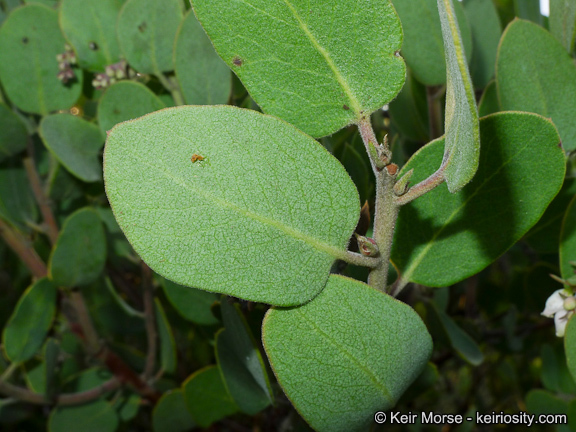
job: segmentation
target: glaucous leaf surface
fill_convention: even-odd
[[[438,4],[436,0],[392,0],[394,5],[400,17],[404,34],[404,40],[402,46],[402,55],[418,81],[428,86],[440,85],[446,83],[446,64],[444,60],[444,46],[440,18],[438,10]],[[472,52],[472,40],[470,27],[461,4],[456,1],[454,6],[466,55],[469,59]]]
[[[575,275],[574,267],[569,262],[576,262],[576,194],[568,206],[562,222],[562,226],[560,236],[560,266],[561,274],[564,279],[567,279]]]
[[[8,106],[0,103],[0,162],[6,158],[14,155],[26,149],[28,136],[26,128],[22,121]]]
[[[0,217],[13,225],[23,232],[29,230],[28,222],[35,223],[38,212],[25,170],[22,168],[0,168]]]
[[[391,409],[405,390],[418,376],[429,358],[432,348],[432,341],[424,324],[414,310],[407,305],[360,282],[340,276],[331,275],[325,288],[316,298],[302,306],[287,309],[273,308],[267,314],[263,323],[263,342],[274,372],[286,394],[303,418],[317,431],[365,431],[373,422],[374,412]]]
[[[42,346],[49,331],[56,312],[57,289],[48,279],[42,278],[33,283],[21,296],[3,331],[2,338],[4,351],[11,362],[18,363],[31,359]]]
[[[450,194],[444,184],[400,209],[391,258],[404,280],[435,287],[448,286],[479,272],[502,254],[518,240],[538,221],[549,204],[560,189],[564,179],[565,157],[558,145],[559,137],[552,122],[538,115],[525,113],[499,113],[483,118],[480,122],[482,149],[478,172],[470,184],[457,194]],[[413,181],[417,183],[430,175],[442,160],[443,139],[438,139],[418,151],[402,170],[414,169]]]
[[[209,366],[194,373],[184,382],[182,386],[186,405],[195,423],[201,427],[205,428],[214,422],[237,412],[238,408],[227,391],[221,376],[221,372],[217,366]]]
[[[445,124],[445,150],[442,163],[444,167],[444,177],[450,192],[455,193],[467,184],[477,171],[480,151],[479,120],[474,91],[470,77],[454,9],[452,0],[438,0],[438,6],[444,42],[447,78],[446,91]]]
[[[77,56],[79,66],[89,70],[103,72],[106,66],[118,62],[121,58],[116,33],[116,21],[122,5],[122,0],[61,0],[59,20],[63,33],[74,48]]]
[[[221,312],[225,328],[216,335],[216,356],[222,375],[223,381],[229,393],[241,411],[252,416],[273,403],[273,395],[263,359],[248,326],[237,307],[224,299],[221,304]]]
[[[502,32],[502,28],[496,8],[492,0],[467,0],[463,2],[466,15],[471,28],[473,49],[470,61],[470,70],[472,81],[476,89],[484,89],[494,76],[498,46]]]
[[[116,412],[110,403],[105,400],[98,399],[86,404],[74,406],[58,407],[52,411],[48,420],[48,430],[51,432],[68,432],[78,430],[81,425],[82,432],[115,432],[118,427],[118,417]]]
[[[559,41],[541,27],[529,21],[515,20],[505,30],[499,47],[496,74],[499,98],[503,110],[515,110],[533,112],[551,118],[558,129],[565,150],[576,150],[576,98],[567,96],[576,94],[576,65]]]
[[[574,46],[576,35],[576,0],[550,0],[550,10],[549,23],[550,31],[562,44],[568,53],[572,53],[574,50]]]
[[[215,51],[212,44],[191,10],[182,21],[176,37],[174,56],[175,73],[186,103],[190,105],[207,105],[226,104],[232,91],[232,79],[230,70]]]
[[[279,119],[252,111],[226,106],[188,106],[167,109],[115,127],[109,134],[106,146],[104,171],[107,194],[117,220],[134,249],[155,272],[180,284],[251,300],[286,306],[304,303],[318,294],[323,288],[334,260],[345,256],[347,243],[358,221],[360,208],[356,188],[341,164],[316,141]]]
[[[189,411],[188,410],[184,399],[183,390],[179,389],[175,389],[167,392],[162,396],[154,408],[152,415],[152,427],[154,432],[187,432],[196,426]]]
[[[82,86],[82,73],[77,71],[75,80],[66,85],[59,81],[57,77],[59,70],[56,55],[64,51],[65,41],[58,25],[58,14],[55,10],[39,4],[32,4],[14,10],[5,21],[0,29],[0,78],[3,88],[10,99],[21,110],[32,113],[45,115],[52,111],[68,109],[74,104],[80,95]]]
[[[402,44],[402,28],[397,15],[389,0],[364,0],[362,4],[341,0],[331,2],[300,0],[287,0],[272,2],[267,0],[192,0],[194,11],[220,56],[238,76],[252,97],[265,112],[283,119],[316,138],[329,135],[379,109],[395,97],[404,83],[405,67],[403,60],[397,54]]]
[[[566,327],[566,330],[564,338],[564,345],[565,349],[567,366],[574,380],[576,380],[576,319],[570,319]]]
[[[183,16],[183,2],[179,0],[128,0],[124,5],[118,17],[117,26],[117,34],[122,52],[130,66],[141,73],[156,74],[173,70],[173,49],[177,31]]]
[[[39,131],[45,145],[66,169],[77,178],[86,182],[102,181],[102,165],[100,157],[100,152],[103,146],[105,138],[98,126],[72,114],[56,114],[43,117]]]
[[[163,278],[162,283],[165,294],[172,305],[181,316],[186,319],[197,324],[204,325],[215,325],[220,321],[212,314],[211,307],[220,297],[214,293],[179,285]]]
[[[49,259],[49,276],[56,285],[72,288],[81,285],[85,285],[95,281],[100,275],[104,267],[106,256],[106,243],[104,230],[101,220],[96,211],[86,207],[75,212],[66,219]]]
[[[129,81],[122,81],[113,85],[104,93],[99,102],[97,111],[99,124],[102,131],[106,132],[110,130],[117,124],[124,121],[134,119],[155,111],[165,108],[167,106],[149,88],[140,83]]]
[[[483,92],[478,105],[479,116],[483,117],[500,111],[500,107],[498,98],[496,82],[493,80],[486,86]]]
[[[177,364],[177,358],[176,345],[170,324],[159,299],[155,298],[155,313],[156,323],[160,348],[160,366],[165,372],[170,374],[175,373]]]

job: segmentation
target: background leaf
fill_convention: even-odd
[[[115,432],[118,426],[118,418],[116,413],[111,404],[104,400],[99,399],[82,405],[67,407],[57,407],[51,413],[48,422],[48,430],[51,432],[67,432],[78,429],[80,425],[83,432]]]
[[[182,317],[188,320],[201,325],[214,325],[220,322],[212,313],[211,306],[218,300],[219,296],[213,293],[189,287],[182,286],[162,278],[162,284],[164,292],[172,305]]]
[[[562,222],[562,226],[560,234],[560,264],[561,274],[564,279],[567,279],[575,275],[576,271],[570,262],[576,262],[576,195],[575,195],[568,206]]]
[[[168,109],[119,125],[109,133],[105,151],[105,170],[106,190],[116,218],[134,248],[153,270],[177,283],[257,301],[281,305],[294,305],[310,300],[323,288],[334,259],[344,255],[347,243],[359,217],[358,194],[350,178],[340,163],[318,143],[281,120],[251,111],[226,106],[212,107],[188,106]],[[190,161],[193,155],[203,156],[204,160]]]
[[[189,411],[187,409],[182,390],[176,389],[165,393],[155,406],[152,416],[152,423],[154,432],[186,432],[192,429],[196,426]]]
[[[483,117],[500,111],[500,107],[498,97],[496,83],[495,81],[491,81],[486,87],[479,102],[478,106],[479,116]]]
[[[38,212],[29,184],[27,176],[23,168],[0,168],[0,217],[13,225],[22,231],[29,231],[28,223],[36,221]]]
[[[576,0],[550,0],[550,13],[549,20],[550,32],[560,41],[567,51],[568,53],[572,53],[574,49],[574,44],[576,36]]]
[[[6,158],[14,155],[26,149],[28,136],[26,128],[21,119],[7,106],[0,103],[0,161]]]
[[[567,366],[571,374],[573,379],[576,380],[576,320],[570,319],[567,325],[564,339],[564,343],[566,356]]]
[[[160,301],[156,297],[155,302],[155,306],[156,322],[160,344],[160,364],[163,370],[167,373],[173,373],[176,371],[177,361],[177,355],[175,342],[171,327]]]
[[[192,0],[194,11],[213,43],[218,53],[236,74],[264,112],[282,118],[314,137],[329,135],[379,109],[396,96],[404,83],[405,69],[403,59],[394,55],[401,48],[402,32],[400,22],[389,1],[369,0],[362,1],[362,7],[350,2],[327,3],[298,0],[271,2],[267,0]]]

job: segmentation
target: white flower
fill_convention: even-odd
[[[561,289],[556,291],[547,299],[544,311],[542,313],[543,316],[554,319],[557,337],[564,337],[565,329],[569,319],[573,315],[576,308],[576,298],[564,289]]]

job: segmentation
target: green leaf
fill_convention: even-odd
[[[392,0],[402,22],[404,37],[402,48],[402,54],[417,80],[428,86],[432,86],[446,83],[446,71],[444,59],[444,46],[437,0]],[[465,50],[469,59],[472,52],[472,42],[471,31],[462,6],[459,2],[455,2],[454,6]]]
[[[576,149],[576,98],[566,96],[576,94],[576,66],[560,42],[541,27],[528,21],[515,20],[505,30],[499,47],[496,74],[500,102],[503,110],[516,110],[534,112],[551,118],[558,129],[564,149],[568,151]]]
[[[40,135],[45,145],[71,174],[86,182],[102,181],[102,165],[100,159],[100,154],[105,138],[98,126],[83,119],[69,114],[55,114],[43,118],[40,124]]]
[[[263,359],[247,324],[237,306],[224,300],[221,304],[222,317],[225,327],[216,335],[216,356],[225,386],[240,410],[249,415],[253,415],[264,409],[273,402],[273,395]]]
[[[155,302],[155,306],[156,322],[160,344],[160,363],[163,370],[167,373],[173,373],[176,371],[177,359],[176,346],[171,327],[160,301],[156,297]]]
[[[567,366],[571,374],[573,379],[576,380],[576,319],[570,319],[567,325],[564,340],[564,345],[565,349]]]
[[[29,184],[27,176],[23,168],[0,168],[0,218],[4,219],[22,231],[27,231],[28,227],[27,223],[36,221],[38,212],[36,206]]]
[[[163,278],[162,283],[165,294],[172,305],[182,317],[192,322],[202,325],[213,325],[219,322],[217,318],[212,314],[211,307],[219,298],[216,294],[209,292],[179,285]]]
[[[526,408],[529,413],[536,414],[564,414],[567,412],[568,406],[567,402],[547,391],[538,389],[536,390],[531,390],[526,397]]]
[[[513,0],[516,16],[522,19],[532,21],[541,26],[543,22],[540,7],[541,0]]]
[[[51,254],[49,262],[49,276],[56,285],[70,288],[91,283],[99,277],[104,267],[106,256],[106,246],[105,235],[101,220],[96,212],[89,208],[83,208],[70,215],[65,221],[55,246]]]
[[[52,325],[56,310],[57,289],[48,279],[44,278],[38,280],[25,291],[20,298],[3,332],[2,337],[5,352],[10,361],[17,363],[23,362],[33,357],[42,346],[48,332]]]
[[[564,180],[565,160],[562,150],[558,146],[559,138],[552,122],[537,115],[524,113],[499,113],[481,119],[480,126],[483,147],[478,172],[473,181],[457,194],[452,194],[442,185],[402,208],[398,220],[392,254],[392,259],[404,280],[435,287],[448,286],[479,272],[502,254],[517,241],[536,223],[559,190]],[[413,182],[417,183],[432,174],[442,159],[443,139],[431,143],[415,154],[402,171],[414,168]]]
[[[117,414],[111,404],[104,400],[99,399],[82,405],[66,407],[57,407],[51,413],[48,422],[48,432],[67,432],[77,430],[81,426],[82,432],[115,432],[118,427],[118,419]]]
[[[574,44],[576,37],[576,0],[550,0],[550,12],[549,21],[550,31],[562,44],[568,53],[572,53],[574,50]]]
[[[0,103],[0,161],[19,153],[26,149],[28,134],[25,126],[18,116],[7,106]]]
[[[395,55],[401,47],[402,33],[400,21],[389,1],[363,0],[361,7],[353,2],[313,2],[298,0],[275,2],[266,0],[192,0],[193,10],[212,41],[217,52],[236,74],[264,112],[282,118],[312,136],[319,137],[329,135],[379,109],[394,98],[404,84],[405,66],[401,57]]]
[[[196,424],[204,428],[221,419],[237,412],[238,408],[228,393],[222,380],[219,368],[215,366],[208,366],[192,374],[182,385],[187,408]]]
[[[123,7],[118,17],[117,26],[117,34],[121,49],[130,66],[142,73],[159,75],[163,72],[174,70],[173,59],[173,48],[177,30],[183,17],[183,4],[181,0],[128,0]]]
[[[324,288],[333,260],[345,257],[347,244],[359,218],[359,204],[357,191],[341,164],[317,142],[281,120],[252,111],[227,106],[211,107],[187,106],[167,109],[118,126],[109,133],[105,151],[105,178],[107,194],[117,220],[134,249],[155,272],[180,284],[252,300],[279,305],[295,305],[308,301]]]
[[[227,104],[232,88],[232,77],[228,67],[216,53],[212,44],[191,10],[182,22],[178,32],[175,46],[174,57],[175,72],[185,100],[189,105],[206,105]]]
[[[399,130],[401,134],[414,141],[425,142],[429,141],[429,121],[426,88],[416,80],[409,69],[407,75],[406,82],[402,90],[394,101],[390,103],[389,108],[390,119],[393,126]]]
[[[114,407],[118,414],[119,419],[124,422],[129,422],[137,415],[140,408],[143,404],[141,398],[137,394],[133,393],[129,393],[123,397],[119,398],[115,400]]]
[[[105,133],[110,130],[118,123],[137,118],[149,113],[165,108],[167,106],[148,88],[140,83],[129,81],[122,81],[111,86],[102,96],[98,105],[98,119],[100,127]]]
[[[118,45],[116,34],[116,20],[123,2],[119,0],[62,0],[60,6],[60,25],[64,34],[74,48],[77,55],[79,66],[94,71],[104,71],[105,67],[120,60],[120,49]]]
[[[450,192],[454,193],[461,189],[472,179],[478,168],[480,148],[479,123],[474,91],[467,66],[459,28],[455,16],[452,0],[438,0],[438,5],[444,41],[447,75],[445,119],[445,149],[442,164],[444,168],[444,177]]]
[[[500,107],[498,98],[496,82],[493,80],[486,86],[479,102],[478,106],[479,116],[483,117],[500,111]]]
[[[74,104],[80,95],[82,86],[82,73],[76,70],[76,80],[66,85],[59,81],[57,77],[59,70],[56,56],[64,50],[65,40],[60,31],[58,24],[58,15],[55,10],[39,4],[32,4],[14,10],[5,21],[0,29],[0,77],[3,87],[11,101],[22,110],[32,113],[44,115],[52,111],[68,109]]]
[[[475,88],[480,89],[485,88],[486,86],[494,76],[498,46],[502,32],[502,28],[496,8],[492,0],[466,0],[464,3],[464,9],[470,25],[472,34],[473,52],[470,61],[470,72]]]
[[[405,390],[419,375],[431,354],[432,341],[423,322],[409,306],[360,282],[340,276],[331,275],[325,289],[309,303],[299,307],[287,309],[272,308],[266,315],[263,325],[263,342],[272,367],[285,393],[302,416],[315,430],[331,432],[365,430],[373,423],[374,412],[391,409]]]
[[[154,432],[187,432],[196,426],[189,411],[188,411],[182,390],[178,389],[169,391],[162,396],[154,408],[152,415],[152,426]]]
[[[560,248],[559,252],[560,256],[560,268],[562,277],[565,279],[572,277],[576,274],[576,271],[570,262],[576,262],[576,196],[574,196],[567,208],[562,221],[562,225],[560,235]]]

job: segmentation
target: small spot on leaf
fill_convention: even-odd
[[[344,111],[345,110],[349,110],[350,109],[345,103],[343,106]]]
[[[192,163],[194,163],[198,161],[201,161],[205,159],[203,156],[197,154],[193,154],[191,158]]]
[[[22,39],[22,43],[27,44],[29,41],[28,37],[23,37]]]
[[[147,27],[147,23],[145,21],[143,22],[138,26],[138,30],[142,33],[144,33],[145,32]]]
[[[94,51],[95,51],[99,49],[98,45],[94,42],[93,41],[89,43],[89,48]]]
[[[236,66],[242,66],[243,62],[243,61],[240,57],[236,56],[235,56],[233,60],[233,64]]]

